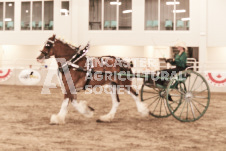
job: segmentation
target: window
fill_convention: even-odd
[[[105,0],[104,3],[104,30],[131,30],[132,26],[132,1],[130,0]]]
[[[176,5],[176,8],[177,10],[186,11],[181,13],[176,13],[176,30],[189,30],[189,25],[190,21],[189,14],[189,0],[177,0],[178,3],[180,3],[180,5]]]
[[[148,30],[189,30],[189,19],[190,21],[189,12],[189,0],[145,0],[145,29]]]
[[[132,4],[131,0],[119,0],[119,3],[121,3],[121,5],[119,5],[119,30],[131,30],[132,26],[131,27],[132,23]]]
[[[3,30],[3,2],[0,2],[0,30]]]
[[[117,19],[116,17],[117,13],[116,15],[117,9],[117,4],[120,5],[117,2],[117,0],[105,0],[104,3],[104,30],[116,30],[117,24]],[[113,3],[116,5],[111,4]]]
[[[102,0],[89,0],[89,29],[92,30],[101,30],[102,24],[101,20],[102,10],[101,12],[102,8]]]
[[[14,30],[14,2],[0,2],[0,30]]]
[[[53,30],[53,24],[54,26],[53,17],[53,13],[54,13],[53,9],[54,5],[53,7],[53,1],[44,1],[44,28],[45,26],[44,30]]]
[[[159,6],[158,2],[160,1],[156,0],[146,0],[145,3],[146,4],[145,7],[145,29],[148,30],[158,30],[159,23],[158,18],[158,4]]]
[[[61,10],[61,15],[64,16],[68,16],[69,14],[69,1],[62,1],[61,4],[61,8],[60,12]]]
[[[174,0],[161,0],[160,3],[160,29],[163,30],[173,30],[174,28],[174,12],[173,14],[174,9],[174,5],[168,5],[167,2],[174,3]]]
[[[89,29],[92,30],[131,30],[132,28],[132,0],[89,0]],[[103,15],[102,13],[103,11]]]
[[[21,30],[30,30],[30,13],[31,15],[30,11],[30,7],[31,3],[29,2],[22,2],[21,7]]]
[[[6,2],[5,5],[6,3],[5,8],[5,17],[4,22],[5,20],[5,30],[14,30],[14,2]]]
[[[35,1],[33,2],[32,13],[32,25],[31,23],[32,27],[32,30],[41,30],[43,25],[42,18],[42,1]]]
[[[26,1],[21,3],[21,30],[53,30],[53,24],[54,26],[53,19],[53,0],[49,0],[47,1],[31,1],[33,2]]]

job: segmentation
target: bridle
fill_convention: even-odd
[[[45,58],[45,59],[49,59],[50,57],[49,53],[51,49],[54,45],[55,41],[49,40],[48,39],[45,45],[45,48],[49,51],[47,52],[46,52],[42,50],[41,53],[44,54]]]

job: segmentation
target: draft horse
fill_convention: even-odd
[[[58,114],[53,114],[50,120],[50,124],[64,124],[66,115],[68,111],[67,107],[70,101],[74,108],[83,115],[87,117],[92,117],[94,113],[94,109],[93,109],[87,105],[86,101],[77,101],[77,93],[72,92],[78,90],[76,89],[82,88],[86,89],[86,85],[93,87],[97,85],[101,86],[104,85],[110,85],[111,89],[112,107],[109,113],[105,115],[99,117],[98,122],[109,122],[113,120],[118,107],[120,102],[118,95],[118,89],[117,85],[120,85],[120,88],[124,87],[123,88],[126,92],[132,96],[136,103],[138,112],[140,112],[142,116],[146,116],[150,113],[146,105],[142,102],[140,100],[135,90],[131,86],[128,90],[128,86],[132,85],[131,79],[121,80],[117,75],[115,78],[114,74],[107,75],[106,73],[117,73],[121,71],[130,71],[132,74],[131,66],[120,66],[120,64],[116,64],[118,60],[118,62],[125,62],[124,60],[111,56],[97,57],[93,58],[92,62],[97,61],[101,62],[100,64],[96,64],[92,69],[87,67],[90,62],[85,54],[88,51],[89,45],[88,45],[83,49],[76,48],[53,35],[53,36],[49,38],[41,51],[41,54],[37,58],[37,62],[42,62],[47,59],[53,56],[57,59],[62,59],[65,61],[61,62],[57,61],[59,70],[62,71],[62,79],[65,89],[64,99],[60,110]],[[93,79],[88,79],[86,75],[91,76],[97,72],[102,72],[103,78],[101,79],[91,78]]]

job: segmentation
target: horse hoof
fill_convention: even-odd
[[[95,111],[95,109],[89,106],[88,107],[91,111]]]
[[[58,125],[60,124],[54,123],[49,123],[49,125]]]
[[[99,123],[103,123],[105,122],[99,119],[97,119],[96,122]]]
[[[65,124],[64,117],[61,117],[63,116],[53,114],[51,117],[50,121],[50,125],[54,125]]]

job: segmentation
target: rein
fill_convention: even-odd
[[[66,67],[71,67],[69,66],[76,68],[83,68],[78,66],[79,65],[74,64],[87,54],[88,50],[88,46],[86,46],[84,50],[82,50],[78,53],[73,56],[70,60],[65,62],[60,68],[59,66],[59,71],[62,73]]]
[[[138,77],[138,75],[132,74],[124,74],[120,72],[116,72],[116,71],[112,73],[111,71],[97,71],[93,70],[93,60],[88,58],[87,59],[87,69],[76,64],[79,60],[85,56],[88,52],[89,45],[87,45],[84,49],[75,54],[71,59],[65,62],[62,66],[58,68],[58,71],[65,75],[67,77],[69,77],[70,71],[69,73],[70,68],[74,68],[72,69],[78,71],[82,72],[86,72],[86,81],[83,87],[83,90],[86,90],[86,86],[88,85],[91,80],[91,78],[92,74],[100,74],[102,75],[107,74],[123,76]],[[144,77],[144,75],[140,75],[139,77]],[[73,82],[70,83],[73,84]]]

